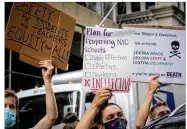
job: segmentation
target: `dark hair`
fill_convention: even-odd
[[[154,104],[152,108],[150,110],[149,115],[152,120],[153,116],[153,113],[155,109],[156,108],[163,105],[163,106],[167,106],[167,107],[169,106],[165,103],[167,102],[159,102],[155,104]]]
[[[122,110],[119,105],[118,105],[114,103],[105,103],[101,105],[98,111],[96,116],[96,120],[97,124],[98,124],[102,125],[103,123],[102,119],[103,115],[103,113],[102,115],[103,111],[106,107],[114,105],[118,107]]]
[[[18,112],[19,100],[16,94],[13,90],[5,90],[5,99],[6,97],[10,97],[10,96],[15,98],[16,100],[16,112]]]
[[[65,124],[72,123],[76,121],[78,121],[78,119],[75,113],[69,113],[71,112],[67,113],[67,114],[64,118],[64,122]]]
[[[75,129],[78,123],[78,121],[74,121],[73,123],[68,123],[64,125],[63,129]]]
[[[98,129],[98,124],[93,121],[92,125],[91,125],[90,129]]]

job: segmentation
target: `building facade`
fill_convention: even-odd
[[[180,26],[185,26],[186,22],[185,23],[186,3],[184,2],[125,2],[118,2],[105,21],[101,26],[112,28],[120,28],[124,24],[142,24],[157,25]],[[57,68],[54,70],[54,74],[77,70],[82,69],[83,58],[84,36],[84,30],[86,26],[95,26],[100,24],[100,23],[115,3],[109,2],[73,2],[69,3],[63,2],[59,3],[56,2],[48,3],[57,9],[66,13],[76,19],[76,25],[73,39],[71,52],[69,60],[69,67],[67,71],[63,71]],[[40,69],[19,61],[19,54],[9,50],[5,48],[5,89],[10,88],[16,91],[24,90],[33,88],[42,87],[43,83]],[[5,30],[7,24],[9,15],[11,10],[12,4],[11,2],[5,2]]]

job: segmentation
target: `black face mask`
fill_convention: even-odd
[[[117,119],[114,119],[108,122],[104,123],[105,129],[126,129],[127,124],[127,120],[125,119],[115,118]]]

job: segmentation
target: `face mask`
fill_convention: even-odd
[[[16,112],[13,111],[8,108],[5,108],[5,117],[4,115],[5,119],[5,128],[9,128],[13,126],[16,122]]]
[[[110,121],[106,123],[104,123],[105,129],[126,129],[127,123],[126,119],[123,119],[117,118],[115,119]]]

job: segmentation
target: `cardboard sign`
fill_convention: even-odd
[[[162,82],[168,83],[172,83],[185,84],[186,76],[186,49],[185,44],[186,40],[185,35],[186,37],[184,28],[178,27],[158,27],[144,26],[140,25],[132,26],[128,25],[127,27],[123,27],[124,30],[135,30],[134,45],[133,70],[133,76],[132,81],[143,82],[148,82],[151,76],[155,75],[159,75],[159,80]]]
[[[47,3],[21,2],[18,3],[14,3],[12,9],[6,31],[5,40],[6,44],[6,48],[10,49],[16,52],[20,53],[20,60],[35,66],[38,66],[38,62],[41,60],[52,59],[53,65],[61,69],[66,70],[67,65],[69,58],[72,42],[73,35],[76,21],[70,16],[54,8]]]
[[[111,87],[113,91],[120,92],[129,92],[131,83],[132,68],[133,54],[133,31],[127,31],[122,29],[102,28],[90,27],[86,27],[85,32],[84,52],[83,69],[83,86],[91,88],[94,91],[99,89],[103,87]]]

